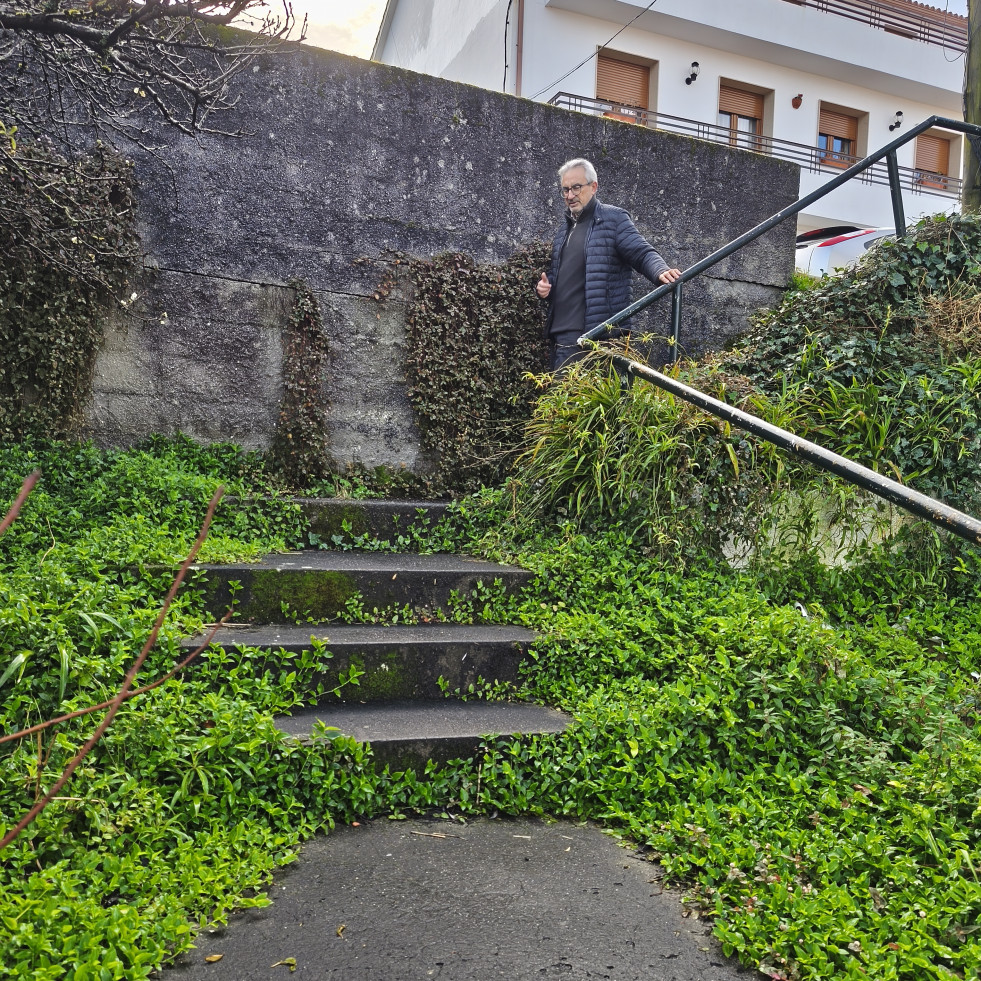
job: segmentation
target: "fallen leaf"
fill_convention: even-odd
[[[219,961],[223,958],[224,954],[210,954],[212,955],[207,955],[204,959],[206,963],[214,963]]]
[[[346,924],[342,924],[336,929],[336,935],[341,938],[346,928]]]
[[[279,966],[287,966],[292,973],[296,970],[296,959],[291,957],[290,958],[286,958],[271,965],[272,969]]]

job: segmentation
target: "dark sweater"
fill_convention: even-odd
[[[594,217],[596,202],[595,196],[581,212],[578,220],[567,214],[567,232],[561,255],[560,264],[552,290],[553,311],[550,324],[550,335],[554,337],[569,336],[576,338],[584,332],[586,310],[585,297],[585,277],[586,271],[585,252],[586,240]]]

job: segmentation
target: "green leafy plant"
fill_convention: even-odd
[[[90,393],[95,357],[104,335],[106,317],[122,297],[127,277],[138,255],[131,164],[100,143],[89,153],[69,161],[41,142],[15,142],[12,130],[3,130],[8,145],[0,145],[0,318],[0,439],[9,440],[28,434],[64,435],[79,431],[83,408]]]
[[[528,418],[534,389],[525,375],[545,368],[541,306],[533,287],[547,261],[546,247],[542,244],[519,252],[502,265],[478,264],[469,256],[452,252],[428,259],[400,256],[393,258],[393,270],[376,292],[377,299],[387,302],[397,285],[396,275],[408,279],[407,340],[408,393],[427,449],[434,462],[434,471],[423,479],[418,489],[431,495],[472,490],[498,482],[513,460],[522,422]]]
[[[289,283],[294,291],[294,300],[283,338],[283,394],[273,440],[268,455],[270,465],[281,474],[291,489],[303,489],[322,479],[332,471],[327,446],[327,415],[324,386],[328,345],[318,303],[309,287],[299,280]]]

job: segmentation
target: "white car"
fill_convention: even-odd
[[[797,236],[796,269],[813,277],[834,276],[853,265],[871,248],[887,239],[896,237],[894,228],[849,229],[824,229]]]

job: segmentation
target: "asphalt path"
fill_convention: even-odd
[[[685,912],[681,892],[663,889],[659,867],[591,825],[531,820],[454,820],[431,818],[396,821],[384,819],[339,829],[304,845],[297,861],[278,872],[269,893],[272,906],[233,914],[227,926],[201,932],[195,948],[159,976],[164,981],[300,981],[304,979],[359,981],[489,981],[500,978],[521,981],[600,979],[625,981],[745,981],[763,977],[724,957],[706,922]]]

